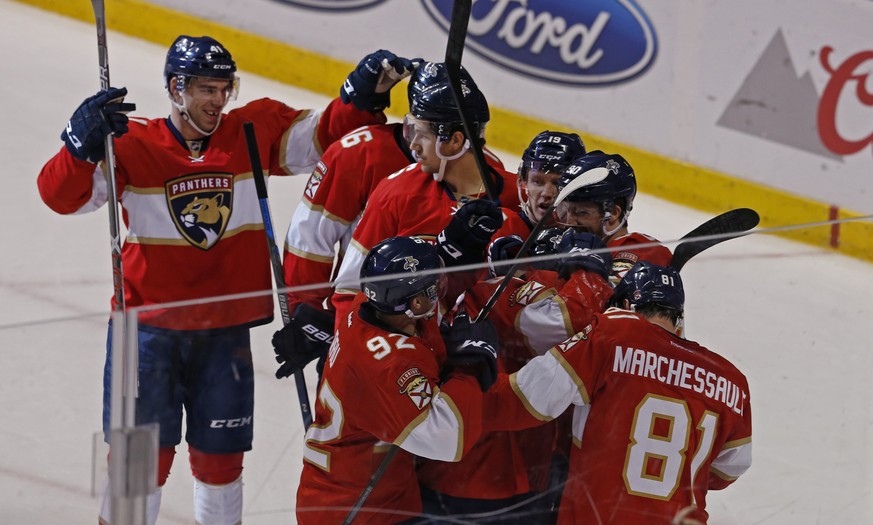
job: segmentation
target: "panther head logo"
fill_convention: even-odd
[[[188,229],[197,228],[203,233],[203,240],[199,243],[201,247],[209,247],[214,244],[223,231],[230,213],[230,208],[224,205],[224,194],[217,194],[210,197],[195,197],[180,213],[180,222]]]
[[[232,209],[233,176],[229,175],[207,174],[201,174],[175,179],[166,183],[167,198],[174,222],[180,234],[192,245],[207,251],[220,240],[228,224]]]

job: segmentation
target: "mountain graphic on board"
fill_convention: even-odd
[[[825,148],[819,137],[816,124],[816,115],[819,102],[819,96],[808,71],[798,78],[783,34],[779,29],[716,123],[721,126],[835,160],[843,160]]]

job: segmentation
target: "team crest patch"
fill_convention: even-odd
[[[323,162],[319,161],[315,169],[311,174],[306,186],[304,193],[310,200],[314,199],[323,178],[328,173],[328,168]]]
[[[639,259],[637,255],[627,252],[622,252],[613,259],[612,273],[616,276],[618,281],[634,266]]]
[[[636,253],[626,251],[622,251],[617,253],[612,259],[619,260],[624,260],[629,261],[633,265],[639,261],[639,257]]]
[[[233,174],[200,173],[171,180],[165,183],[165,193],[170,212],[177,229],[190,244],[204,250],[208,250],[217,243],[225,231],[232,211],[233,199]]]
[[[397,380],[400,394],[406,394],[420,411],[430,404],[432,397],[432,388],[427,378],[422,375],[419,368],[414,367],[403,372]]]
[[[542,284],[535,281],[529,281],[520,287],[510,296],[509,301],[510,306],[514,306],[515,304],[524,305],[531,303],[540,292],[545,289],[545,285]]]
[[[563,353],[565,353],[571,349],[577,344],[581,341],[588,339],[587,335],[594,329],[590,323],[581,331],[575,334],[571,337],[565,341],[556,345],[556,348]]]

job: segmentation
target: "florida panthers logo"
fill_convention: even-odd
[[[233,176],[229,174],[197,174],[168,181],[165,185],[167,200],[171,215],[178,231],[190,244],[204,250],[208,250],[218,242],[224,233],[231,215],[233,199]]]
[[[433,396],[433,388],[428,380],[416,366],[403,372],[397,380],[400,394],[406,394],[416,407],[421,411],[430,404]]]
[[[605,167],[612,173],[617,174],[619,173],[621,166],[619,163],[614,160],[610,159],[611,160],[608,160]]]
[[[407,256],[403,258],[404,263],[403,268],[404,270],[408,270],[412,272],[416,272],[419,261],[411,256]]]

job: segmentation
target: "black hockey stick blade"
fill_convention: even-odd
[[[487,195],[489,199],[496,202],[499,196],[482,149],[482,142],[478,135],[474,134],[471,125],[472,119],[469,111],[464,102],[462,87],[460,80],[460,70],[471,9],[472,0],[454,0],[446,50],[445,61],[448,77],[454,98],[458,107],[465,134],[468,139]]]
[[[757,226],[760,220],[759,214],[754,210],[747,208],[738,208],[721,214],[705,222],[681,238],[688,239],[679,243],[674,251],[670,266],[679,272],[689,260],[705,250],[724,241],[746,235],[751,230]]]
[[[285,286],[282,264],[275,238],[271,215],[269,208],[266,184],[258,149],[254,127],[251,122],[245,122],[243,126],[247,147],[265,232],[274,278],[277,288],[277,294],[283,325],[288,325],[291,321],[291,317],[288,304],[287,294],[283,290]],[[313,419],[303,370],[299,369],[293,373],[302,418],[305,431],[311,425]]]

